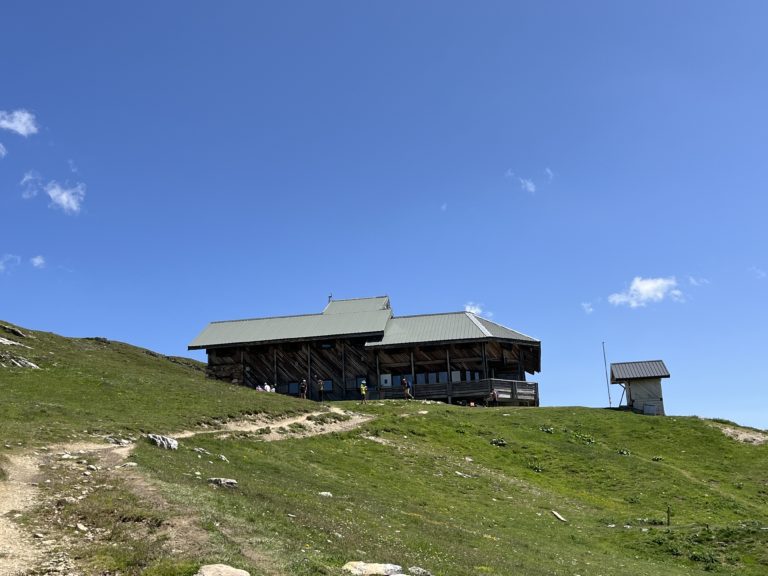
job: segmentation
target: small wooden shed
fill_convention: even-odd
[[[670,373],[662,360],[625,362],[611,364],[611,383],[621,385],[626,393],[627,406],[634,411],[649,415],[665,415],[661,383],[661,378],[670,378]]]

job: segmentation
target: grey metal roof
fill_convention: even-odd
[[[616,383],[634,379],[653,378],[666,378],[670,377],[669,371],[662,360],[656,360],[652,361],[645,361],[614,363],[611,364],[611,382]]]
[[[331,300],[326,307],[322,314],[332,314],[349,313],[369,311],[385,310],[390,308],[390,302],[387,296],[340,300]]]
[[[189,346],[189,349],[199,349],[227,345],[288,340],[314,339],[345,335],[382,333],[391,315],[391,310],[387,309],[337,314],[320,314],[215,322],[210,323],[195,339]]]
[[[452,313],[398,317],[393,317],[387,324],[383,338],[379,341],[366,343],[366,347],[382,347],[409,344],[461,340],[479,340],[493,338],[510,339],[522,341],[539,342],[534,339],[468,312],[457,312]]]
[[[497,338],[531,342],[539,342],[539,341],[531,337],[484,318],[475,315],[476,319],[487,329],[491,336]]]

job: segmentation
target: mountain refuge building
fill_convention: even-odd
[[[359,398],[359,386],[365,379],[371,398],[404,398],[403,378],[414,398],[453,402],[490,401],[508,405],[539,406],[538,383],[526,380],[541,370],[541,341],[470,312],[395,316],[387,296],[377,297],[329,301],[324,310],[317,314],[212,322],[188,346],[189,350],[205,349],[208,357],[207,376],[255,388],[266,383],[282,394],[299,395],[302,379],[308,383],[308,398],[335,400]]]

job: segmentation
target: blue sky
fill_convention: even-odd
[[[172,354],[187,354],[186,345],[208,321],[320,311],[327,299],[388,294],[400,315],[477,308],[483,315],[542,340],[542,404],[607,406],[601,344],[605,340],[610,362],[664,358],[673,376],[664,383],[665,406],[671,413],[721,417],[768,428],[765,360],[768,275],[768,171],[768,41],[765,2],[208,2],[56,3],[5,2],[0,43],[0,319],[73,336],[105,336]]]

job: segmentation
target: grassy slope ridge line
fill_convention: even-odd
[[[41,370],[0,368],[0,440],[15,445],[19,442],[34,445],[94,435],[133,434],[144,432],[169,432],[257,413],[278,416],[302,413],[309,409],[308,404],[275,395],[255,394],[251,390],[206,379],[200,363],[189,359],[168,358],[145,349],[105,339],[66,338],[50,333],[20,329],[30,337],[22,338],[3,332],[4,337],[20,342],[32,349],[23,349],[24,357],[40,366]]]
[[[696,418],[646,417],[624,412],[579,408],[472,409],[416,402],[392,401],[381,403],[338,403],[339,407],[367,413],[375,418],[352,431],[273,442],[263,441],[276,430],[198,435],[183,439],[179,451],[165,451],[140,441],[131,458],[138,466],[118,468],[95,453],[77,456],[96,468],[50,454],[38,480],[49,500],[19,520],[68,550],[86,574],[194,574],[200,563],[222,561],[249,570],[252,575],[335,575],[348,559],[422,566],[437,575],[579,574],[690,575],[705,572],[759,576],[768,570],[768,444],[748,445],[725,436],[716,424]],[[90,439],[95,435],[177,431],[253,413],[279,418],[311,411],[317,404],[205,380],[197,362],[183,364],[126,344],[32,332],[23,355],[43,369],[0,369],[0,443],[8,443],[12,455],[55,442]],[[212,488],[205,480],[211,476],[237,479],[236,490]],[[95,539],[89,541],[74,526],[83,522]],[[663,526],[669,505],[673,526]],[[557,510],[568,522],[556,520],[551,510]]]

